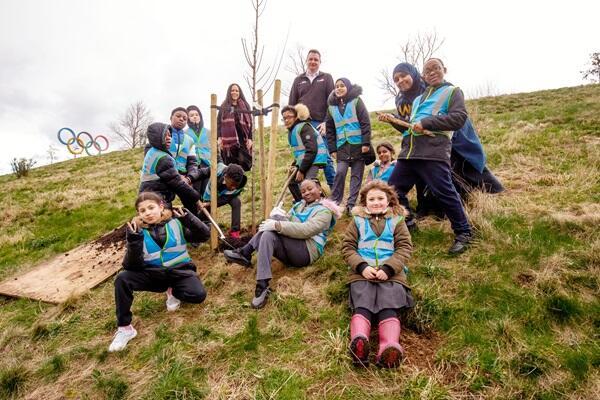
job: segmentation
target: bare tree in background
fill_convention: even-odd
[[[148,127],[152,122],[152,118],[149,110],[142,100],[135,103],[131,104],[117,122],[110,123],[110,128],[114,134],[124,141],[124,142],[128,148],[133,148],[145,146],[147,138],[145,134]]]
[[[600,52],[595,52],[590,55],[590,61],[591,67],[585,71],[581,71],[583,78],[589,80],[593,83],[600,83]]]
[[[287,58],[288,62],[284,68],[286,72],[288,72],[293,76],[292,81],[297,76],[301,74],[306,72],[306,61],[307,51],[304,46],[300,44],[296,44],[295,49],[290,51]],[[285,96],[289,96],[290,88],[287,84],[282,88],[282,92]]]
[[[400,45],[400,55],[396,59],[401,62],[407,62],[414,65],[420,72],[426,60],[430,58],[441,48],[444,43],[445,39],[440,37],[435,30],[434,32],[419,33],[414,37],[409,38],[408,40]],[[378,79],[378,87],[388,96],[387,99],[396,97],[399,93],[388,68],[382,68]]]
[[[263,65],[264,51],[264,45],[259,45],[259,26],[260,18],[265,10],[267,4],[267,0],[251,0],[252,6],[254,10],[254,21],[252,35],[250,41],[243,38],[241,39],[244,56],[250,70],[244,73],[244,78],[251,92],[252,100],[253,105],[257,103],[257,92],[262,89],[265,94],[271,88],[280,69],[287,42],[287,35],[281,54],[276,54],[274,61],[272,65]],[[256,233],[255,194],[255,168],[251,168],[251,183],[252,233]],[[264,155],[264,140],[260,139],[260,153]],[[256,146],[252,146],[253,159],[256,159]],[[264,181],[264,176],[261,176],[261,186]],[[255,128],[257,123],[252,123]],[[261,168],[262,173],[264,173],[263,169]]]
[[[57,153],[58,149],[53,145],[50,145],[47,150],[47,156],[50,162],[50,164],[53,164],[54,161],[57,160]]]

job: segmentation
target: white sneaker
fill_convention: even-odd
[[[115,352],[123,350],[126,346],[128,342],[132,339],[137,336],[137,331],[132,326],[131,329],[123,329],[119,328],[115,334],[112,342],[109,347],[108,352]]]
[[[167,297],[166,304],[167,311],[171,312],[175,311],[180,308],[181,302],[181,301],[174,296],[172,295],[171,295]]]

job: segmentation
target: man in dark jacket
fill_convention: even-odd
[[[139,192],[153,191],[162,195],[168,208],[169,208],[176,195],[179,197],[185,207],[193,213],[197,215],[197,209],[196,202],[202,197],[178,171],[174,157],[170,154],[169,149],[171,145],[171,126],[161,123],[153,123],[148,128],[147,132],[148,144],[141,173],[141,179]]]
[[[311,123],[324,137],[326,132],[324,123],[327,112],[327,101],[329,94],[334,90],[334,83],[331,75],[319,70],[321,62],[321,55],[319,51],[315,49],[310,49],[307,55],[306,64],[306,72],[297,76],[293,82],[290,92],[288,104],[291,106],[301,103],[307,106],[310,113]],[[328,156],[327,162],[324,168],[324,172],[329,188],[333,187],[336,172],[334,167],[332,158]]]

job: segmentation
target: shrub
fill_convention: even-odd
[[[11,167],[13,172],[18,178],[27,176],[30,170],[37,162],[32,159],[21,158],[18,160],[15,157],[11,162]]]

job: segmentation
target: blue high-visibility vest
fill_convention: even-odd
[[[194,142],[196,154],[197,159],[199,164],[202,162],[210,167],[211,159],[210,136],[210,130],[203,127],[198,134],[190,127],[185,133],[190,136]]]
[[[175,165],[177,169],[180,173],[187,173],[187,157],[191,154],[195,156],[196,154],[194,142],[192,138],[188,135],[182,131],[178,131],[173,128],[171,144],[169,150],[175,160]]]
[[[229,190],[226,188],[221,190],[217,192],[217,197],[228,195],[233,195],[233,196],[237,195],[243,191],[243,188],[233,189],[235,190]],[[221,180],[222,177],[227,166],[222,163],[217,163],[217,182]],[[203,198],[204,202],[210,201],[211,193],[211,184],[210,179],[204,191]]]
[[[319,252],[319,256],[322,255],[324,247],[326,243],[328,235],[332,230],[336,222],[335,217],[331,210],[319,203],[309,205],[305,207],[306,202],[303,200],[293,205],[289,212],[290,216],[290,221],[303,223],[318,213],[325,212],[332,214],[331,222],[329,228],[311,237],[311,238],[315,243]],[[303,207],[305,208],[301,211],[299,210]]]
[[[360,256],[367,262],[369,266],[376,267],[383,266],[386,260],[392,256],[394,252],[394,232],[396,225],[405,218],[401,216],[395,216],[386,218],[386,225],[381,235],[377,236],[371,227],[368,218],[356,216],[353,217],[359,233],[357,249]]]
[[[361,129],[356,110],[356,105],[359,98],[356,98],[347,103],[343,115],[340,113],[338,105],[329,105],[329,112],[333,119],[336,129],[336,145],[338,149],[346,142],[353,145],[362,144],[362,136]]]
[[[141,171],[141,176],[140,178],[141,182],[160,180],[160,178],[156,172],[156,166],[159,161],[164,157],[174,158],[170,154],[164,151],[152,147],[148,151],[145,156]]]
[[[147,229],[142,229],[144,239],[143,246],[143,257],[146,264],[155,266],[172,267],[184,263],[192,262],[187,250],[186,243],[181,222],[177,219],[171,219],[165,224],[166,234],[166,240],[163,248],[159,247]]]
[[[396,160],[393,160],[387,168],[383,172],[381,166],[378,164],[374,166],[372,172],[373,177],[374,181],[376,179],[381,180],[387,183],[393,171],[396,164]]]
[[[424,93],[419,96],[413,101],[410,122],[411,124],[415,124],[423,119],[428,117],[448,114],[449,104],[455,87],[451,85],[446,85],[436,89],[430,88]],[[415,132],[411,129],[408,129],[403,132],[403,136],[413,135],[418,136],[422,134]],[[452,137],[452,132],[433,132],[436,133],[442,134],[450,138]]]
[[[310,123],[303,122],[296,125],[288,134],[288,140],[293,156],[296,161],[296,165],[300,166],[306,152],[306,149],[300,136],[302,128],[307,124],[311,127],[314,136],[317,144],[317,155],[312,165],[326,165],[327,162],[328,152],[327,148],[321,136]]]

